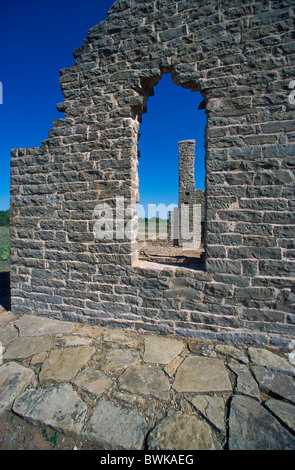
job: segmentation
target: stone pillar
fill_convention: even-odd
[[[169,211],[169,241],[172,241],[173,245],[178,245],[179,239],[179,224],[178,207],[174,207],[173,211]]]
[[[197,193],[195,187],[194,165],[195,161],[195,140],[186,140],[178,142],[179,154],[179,197],[178,201],[179,209],[179,246],[184,247],[182,248],[195,250],[199,248],[201,243],[201,205],[198,199],[197,202]]]

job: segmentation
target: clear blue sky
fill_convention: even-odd
[[[143,114],[140,130],[139,148],[140,154],[138,170],[139,174],[139,181],[140,203],[146,208],[146,204],[178,204],[178,140],[196,139],[195,176],[196,188],[204,189],[205,172],[204,163],[205,152],[204,145],[204,136],[206,121],[205,110],[198,110],[198,106],[203,99],[201,94],[181,87],[174,84],[170,74],[165,74],[154,89],[155,95],[149,98],[147,105],[147,113]]]
[[[103,20],[114,1],[110,0],[53,0],[49,2],[38,0],[2,0],[0,20],[0,46],[1,50],[0,69],[0,80],[3,85],[3,104],[0,104],[0,210],[9,209],[10,152],[12,148],[40,147],[42,140],[46,139],[54,119],[64,117],[56,109],[56,104],[64,100],[59,85],[59,69],[74,66],[73,50],[82,45],[88,29]],[[198,93],[193,93],[173,84],[169,75],[164,77],[155,88],[155,96],[148,100],[148,113],[143,116],[143,122],[140,129],[141,136],[139,144],[141,155],[139,168],[141,203],[177,203],[178,174],[177,167],[178,140],[196,138],[197,144],[196,167],[203,167],[200,171],[196,171],[196,186],[202,188],[204,183],[204,134],[205,116],[204,111],[197,111],[198,105],[202,98]]]

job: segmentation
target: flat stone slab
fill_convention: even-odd
[[[290,433],[262,406],[255,400],[249,397],[238,396],[234,396],[231,405],[229,421],[229,450],[295,450],[295,437]]]
[[[179,411],[170,411],[165,418],[158,423],[149,435],[147,443],[149,450],[222,450],[222,447],[214,435],[210,426],[204,421],[193,415],[189,415]]]
[[[232,391],[232,387],[224,362],[219,359],[197,356],[189,356],[183,361],[178,370],[172,387],[178,392],[199,392],[204,393],[213,392]]]
[[[3,356],[3,360],[8,360],[26,358],[43,352],[50,351],[53,343],[53,341],[51,338],[29,337],[20,337],[15,340],[11,343],[10,343],[5,352]]]
[[[158,366],[138,365],[128,367],[122,375],[118,379],[120,388],[128,391],[134,394],[141,394],[154,397],[163,400],[169,400],[170,385],[169,381],[162,370]]]
[[[2,327],[13,321],[17,319],[16,315],[11,312],[9,312],[5,310],[1,307],[0,314],[0,327]]]
[[[18,338],[18,333],[16,328],[12,325],[5,325],[7,326],[3,326],[0,330],[0,342],[4,345],[6,345],[10,343],[14,340]]]
[[[82,347],[77,347],[61,349],[56,349],[52,350],[49,356],[45,361],[42,367],[39,376],[40,383],[57,382],[68,382],[74,379],[81,367],[86,365],[87,363],[95,353],[95,348],[88,346],[80,346]]]
[[[167,364],[164,370],[169,377],[172,377],[175,373],[178,368],[182,362],[183,362],[184,358],[180,356],[177,356],[177,357]]]
[[[112,329],[110,328],[105,330],[103,334],[103,339],[105,343],[109,343],[112,344],[116,343],[116,348],[119,344],[122,347],[137,348],[139,347],[142,341],[140,335],[137,335],[137,334],[130,331],[125,331],[122,329]]]
[[[224,433],[226,432],[225,413],[225,400],[223,397],[217,396],[201,395],[197,395],[188,399],[193,405],[197,409],[202,413],[202,415],[218,429]]]
[[[266,393],[273,393],[294,403],[295,403],[295,385],[294,380],[290,376],[275,372],[266,368],[257,366],[252,368],[256,379],[258,381],[260,389]]]
[[[100,363],[100,368],[105,372],[115,372],[119,370],[123,370],[128,366],[135,363],[140,361],[140,355],[138,351],[127,349],[110,349],[105,355],[102,359]]]
[[[71,347],[82,346],[91,345],[93,341],[93,339],[89,337],[82,337],[75,335],[69,335],[71,336],[66,336],[62,339],[61,343],[63,347]]]
[[[262,348],[258,348],[250,347],[248,350],[251,360],[255,365],[267,367],[276,370],[288,373],[295,375],[295,367],[289,363],[289,361],[285,358],[268,350]]]
[[[13,323],[18,328],[19,332],[19,336],[39,336],[61,334],[67,334],[72,332],[75,327],[74,323],[42,317],[35,316],[31,315],[25,315],[18,320]]]
[[[238,360],[243,363],[248,364],[249,360],[244,351],[235,346],[227,344],[218,344],[215,346],[215,350],[222,353],[232,357]]]
[[[0,412],[10,409],[13,402],[17,396],[21,394],[30,383],[35,379],[35,375],[32,370],[14,362],[10,362],[5,364],[0,367]]]
[[[228,367],[237,375],[237,381],[235,391],[240,394],[247,395],[260,400],[260,395],[259,388],[251,373],[247,366],[241,364],[229,363]]]
[[[168,338],[154,335],[152,335],[145,338],[145,344],[144,361],[147,363],[151,363],[168,364],[174,359],[183,351],[184,347],[183,341],[176,339],[172,338]]]
[[[41,389],[37,390],[33,389],[28,390],[16,399],[13,406],[13,411],[24,418],[35,424],[50,426],[58,431],[70,436],[76,436],[81,433],[85,420],[87,412],[87,406],[80,398],[76,391],[68,383],[57,387],[53,387],[48,389]]]
[[[109,449],[141,450],[143,448],[146,430],[146,423],[143,415],[138,411],[134,409],[120,407],[111,402],[107,399],[103,398],[94,409],[93,413],[89,421],[85,426],[82,435],[86,440],[100,444]]]
[[[265,402],[265,406],[269,409],[282,421],[291,429],[295,432],[295,406],[291,405],[291,404],[274,399],[270,399]]]
[[[86,391],[98,397],[102,395],[107,388],[112,384],[112,380],[100,371],[90,367],[87,368],[80,372],[77,376],[72,382],[72,383]]]

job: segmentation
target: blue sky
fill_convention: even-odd
[[[0,210],[9,209],[10,152],[12,148],[40,147],[42,141],[48,137],[48,132],[52,127],[52,121],[63,116],[56,109],[56,104],[64,100],[59,85],[59,69],[74,66],[73,50],[82,45],[88,29],[103,20],[114,0],[52,0],[48,2],[37,0],[2,0],[0,20],[0,81],[3,86],[3,104],[0,104]],[[165,75],[155,88],[155,96],[148,98],[148,113],[144,115],[140,130],[141,136],[139,143],[141,154],[139,169],[141,203],[177,203],[178,174],[177,165],[178,141],[193,138],[197,139],[196,166],[203,169],[196,172],[196,186],[202,188],[204,183],[204,136],[205,112],[196,110],[202,98],[199,93],[193,93],[173,84],[169,75]]]
[[[139,181],[140,203],[146,208],[146,204],[178,204],[178,140],[196,139],[195,176],[196,187],[203,190],[205,177],[204,160],[205,151],[204,146],[204,136],[206,121],[205,111],[197,109],[203,98],[201,94],[181,87],[174,84],[170,74],[165,74],[154,89],[155,94],[147,100],[147,113],[143,114],[140,129],[139,149],[140,154],[138,170],[139,174]]]

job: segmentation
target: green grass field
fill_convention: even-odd
[[[147,239],[151,237],[152,239],[157,238],[161,238],[168,239],[168,227],[169,223],[168,220],[160,219],[154,217],[150,219],[146,219],[140,218],[138,220],[138,239],[142,240]]]
[[[10,242],[9,227],[7,226],[0,226],[0,272],[5,272],[10,271]]]

